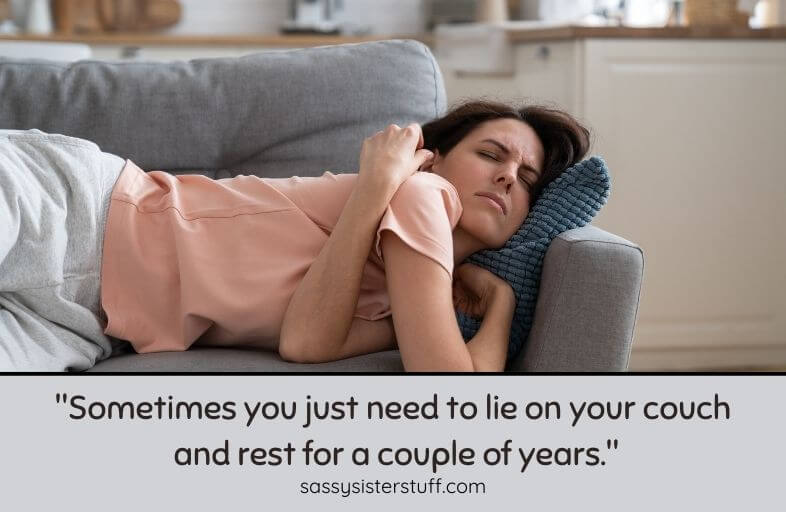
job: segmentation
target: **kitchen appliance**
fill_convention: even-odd
[[[344,8],[343,0],[290,0],[289,6],[290,12],[290,19],[286,20],[280,28],[282,33],[330,34],[334,35],[340,34],[341,30],[338,19]]]
[[[476,7],[476,21],[483,23],[500,23],[508,20],[508,5],[507,0],[479,0]]]
[[[26,31],[31,34],[42,35],[50,34],[53,30],[52,14],[48,0],[32,0],[29,4],[27,13],[26,26]]]

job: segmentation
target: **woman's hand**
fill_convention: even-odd
[[[391,124],[385,129],[364,140],[360,156],[360,163],[358,185],[365,193],[379,194],[389,201],[399,186],[433,156],[432,152],[422,148],[424,143],[421,127],[418,123],[413,123],[404,128]]]
[[[515,304],[515,296],[512,289],[508,283],[491,272],[473,264],[466,263],[457,267],[454,272],[453,287],[453,298],[454,306],[466,314],[476,317],[483,317],[494,300],[509,300]]]

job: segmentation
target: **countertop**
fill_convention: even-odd
[[[0,40],[10,40],[83,43],[94,45],[114,45],[137,46],[153,45],[174,46],[256,46],[305,47],[351,43],[392,39],[416,39],[428,45],[433,44],[433,36],[429,34],[361,36],[315,35],[239,34],[235,35],[171,35],[164,33],[106,33],[84,34],[55,34],[48,35],[19,34],[15,35],[0,35]]]
[[[546,41],[591,38],[619,38],[630,39],[634,38],[683,39],[786,39],[786,26],[753,29],[747,27],[725,26],[685,26],[644,28],[617,26],[585,26],[571,25],[538,27],[533,25],[522,25],[510,22],[500,26],[506,33],[509,41],[514,43],[521,42]]]
[[[306,47],[394,39],[411,39],[418,40],[429,46],[434,46],[436,37],[433,32],[416,34],[353,36],[331,35],[297,35],[257,34],[217,35],[171,35],[164,33],[110,33],[34,35],[28,34],[0,35],[0,40],[71,42],[98,45],[113,45],[212,46]],[[531,22],[511,21],[485,27],[503,31],[509,42],[516,43],[593,38],[614,38],[631,39],[635,38],[678,39],[749,39],[753,40],[786,39],[786,26],[753,29],[746,27],[724,26],[689,26],[644,28],[617,26],[554,25]],[[481,28],[482,24],[441,25],[446,29]]]

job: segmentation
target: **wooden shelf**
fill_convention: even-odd
[[[95,45],[158,46],[222,46],[308,47],[396,39],[414,39],[433,47],[436,38],[431,33],[396,35],[350,36],[314,35],[241,34],[235,35],[169,35],[165,33],[101,33],[68,35],[55,33],[50,35],[34,35],[28,34],[0,35],[0,40],[40,41],[49,42],[71,42]],[[504,28],[510,42],[546,41],[591,38],[723,39],[786,39],[786,26],[756,29],[730,26],[699,26],[648,28],[624,27],[599,27],[568,25],[559,27],[537,28]]]
[[[63,34],[41,35],[22,34],[14,35],[0,35],[0,40],[9,40],[82,43],[93,45],[164,46],[254,46],[308,47],[396,39],[414,39],[429,45],[433,45],[433,36],[429,34],[401,35],[353,36],[311,35],[260,35],[256,34],[238,35],[168,35],[164,33],[96,33],[94,34],[79,34],[67,35]]]
[[[506,28],[507,37],[512,42],[520,42],[543,41],[587,38],[629,38],[688,39],[786,39],[786,26],[756,29],[746,27],[724,26],[696,26],[647,28],[606,26],[601,27],[581,26],[563,26],[544,28]]]

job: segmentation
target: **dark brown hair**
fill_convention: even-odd
[[[544,149],[544,159],[542,172],[531,189],[531,205],[538,198],[543,188],[560,175],[564,170],[578,162],[586,155],[590,144],[590,131],[569,114],[561,110],[540,105],[513,106],[494,101],[484,100],[468,100],[453,107],[444,115],[423,125],[424,148],[434,151],[436,148],[443,157],[467,135],[483,122],[505,118],[518,119],[531,127],[540,139]]]

